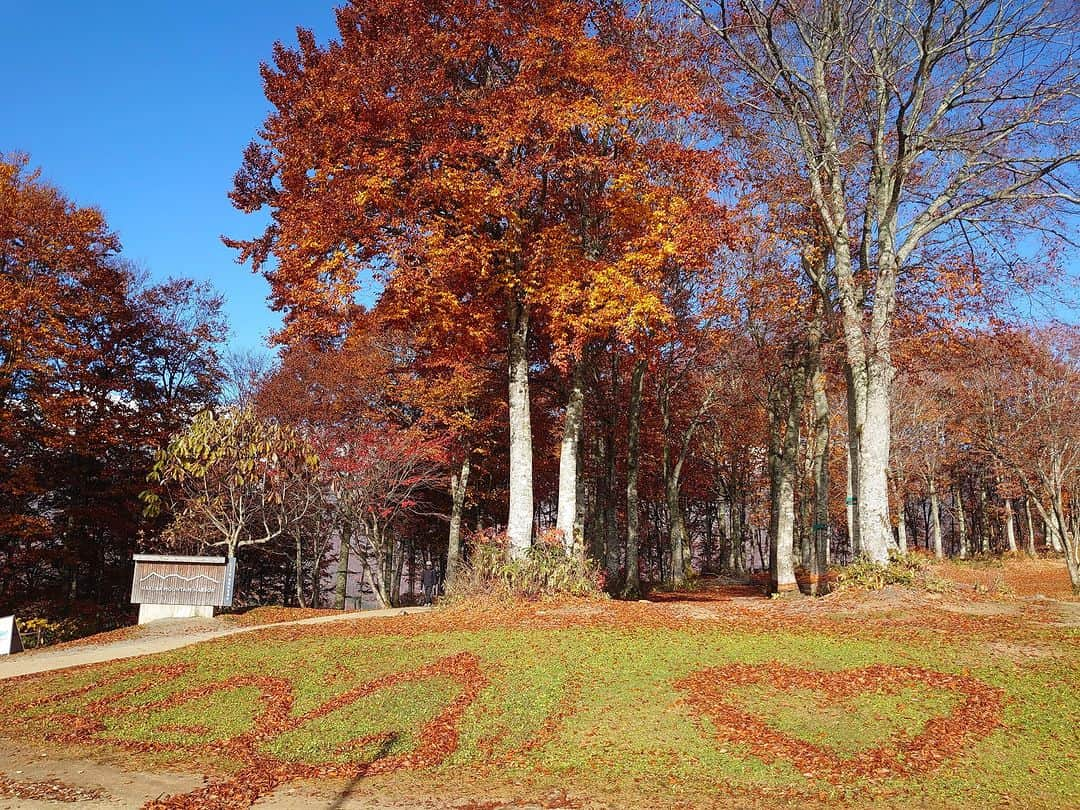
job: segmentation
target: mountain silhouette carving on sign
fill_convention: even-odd
[[[156,572],[153,572],[141,578],[140,582],[145,582],[150,579],[155,578],[164,582],[169,579],[175,578],[187,583],[193,582],[200,579],[204,579],[216,585],[219,581],[211,577],[201,574],[189,577],[174,573],[163,575]]]

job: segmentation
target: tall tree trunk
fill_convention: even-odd
[[[529,309],[525,303],[511,299],[508,312],[509,332],[509,507],[507,523],[507,533],[510,554],[513,559],[522,559],[531,548],[534,504],[533,489],[531,420],[527,352],[529,321]]]
[[[566,553],[572,553],[577,541],[574,530],[575,524],[578,518],[579,459],[583,420],[583,360],[575,364],[571,377],[571,387],[567,401],[563,434],[561,445],[558,485],[558,506],[556,528],[561,534]]]
[[[1054,553],[1063,553],[1064,549],[1059,531],[1055,521],[1044,517],[1044,535],[1049,546]]]
[[[471,467],[471,461],[470,454],[466,453],[462,461],[460,470],[451,476],[451,488],[452,506],[448,542],[446,581],[447,586],[451,586],[458,572],[460,557],[460,550],[461,530],[466,493]]]
[[[1014,510],[1011,498],[1004,498],[1004,532],[1009,553],[1014,554],[1018,554],[1018,547],[1016,539],[1015,531]]]
[[[1074,535],[1067,519],[1059,470],[1055,470],[1058,474],[1051,495],[1051,519],[1056,525],[1056,530],[1063,548],[1064,555],[1074,594],[1080,595],[1080,539]]]
[[[1035,541],[1035,535],[1033,522],[1030,505],[1030,496],[1025,496],[1024,500],[1024,504],[1026,523],[1026,534],[1027,554],[1033,558],[1037,556]]]
[[[386,537],[384,532],[384,541],[386,542],[391,561],[394,564],[393,569],[392,588],[391,595],[393,606],[397,606],[400,602],[400,585],[406,557],[406,548],[402,545],[399,553],[395,554],[395,550],[399,544],[392,539]],[[410,589],[414,577],[410,573]]]
[[[645,359],[637,359],[632,373],[628,422],[627,481],[626,492],[627,512],[626,573],[625,583],[622,594],[624,598],[640,598],[640,585],[638,565],[639,527],[640,510],[638,496],[638,482],[640,419],[643,385],[646,363]]]
[[[988,501],[985,484],[980,482],[979,493],[979,526],[980,530],[979,545],[979,551],[984,556],[990,554],[990,523],[988,511]]]
[[[610,428],[605,443],[605,498],[603,522],[605,557],[607,571],[613,578],[617,577],[623,564],[624,546],[618,535],[617,514],[615,494],[617,467],[616,468],[614,430]]]
[[[612,351],[610,355],[611,392],[609,401],[612,405],[611,415],[607,421],[605,462],[604,473],[605,497],[603,527],[603,543],[607,570],[613,581],[617,579],[623,561],[623,538],[619,536],[617,514],[617,469],[616,458],[617,438],[616,433],[618,420],[616,403],[620,401],[619,375],[620,371],[620,353]]]
[[[935,477],[932,473],[928,473],[927,478],[929,490],[931,515],[931,536],[934,554],[937,559],[943,559],[944,555],[940,514],[940,509]]]
[[[298,533],[295,539],[295,567],[296,571],[295,582],[295,596],[299,607],[307,607],[303,591],[303,571],[302,538]]]
[[[858,434],[861,429],[856,416],[858,407],[852,392],[855,385],[851,369],[846,369],[846,378],[848,390],[847,401],[847,414],[848,428],[847,433],[845,499],[846,518],[851,557],[858,557],[861,553],[857,503],[859,446]]]
[[[339,548],[338,563],[335,582],[335,607],[340,610],[344,610],[346,605],[348,572],[350,556],[351,534],[350,527],[344,526],[339,533]]]
[[[970,555],[969,542],[966,528],[965,515],[961,487],[957,487],[953,492],[954,513],[958,532],[959,550],[959,555],[960,559],[965,559]]]
[[[576,546],[575,552],[585,558],[588,554],[588,546],[584,532],[587,497],[586,481],[584,471],[585,450],[583,440],[579,438],[576,451],[577,455],[576,510],[572,530]]]
[[[812,356],[813,363],[810,378],[813,401],[814,422],[812,473],[814,485],[814,503],[811,527],[811,549],[809,569],[812,594],[816,594],[821,591],[829,563],[829,478],[828,461],[830,438],[830,412],[826,389],[826,378],[820,362],[820,345]]]
[[[891,520],[889,514],[887,473],[890,457],[890,429],[891,408],[889,388],[892,376],[891,364],[874,356],[868,359],[869,383],[866,395],[866,412],[859,441],[858,488],[856,502],[859,526],[860,549],[872,559],[879,562],[887,561],[892,541]]]
[[[769,559],[770,587],[773,593],[790,593],[798,590],[794,567],[795,480],[797,475],[798,451],[805,383],[805,366],[799,365],[792,373],[787,392],[787,414],[775,396],[770,420],[771,472],[772,508],[770,518],[770,538]],[[783,419],[784,431],[781,439],[780,428]]]
[[[718,499],[716,503],[716,513],[714,519],[717,536],[717,547],[718,561],[717,565],[720,572],[726,574],[731,572],[730,566],[731,552],[730,507],[726,500]]]
[[[683,544],[685,539],[685,528],[682,518],[678,483],[679,473],[675,471],[671,455],[672,439],[671,407],[670,394],[662,394],[659,399],[662,421],[661,437],[662,441],[661,460],[661,468],[665,499],[667,509],[669,542],[671,557],[671,584],[677,588],[685,585],[686,577],[684,562]]]
[[[682,462],[680,459],[673,467],[665,482],[666,496],[670,526],[670,537],[672,560],[672,583],[677,589],[686,586],[689,562],[688,557],[688,537],[681,502],[681,472]]]

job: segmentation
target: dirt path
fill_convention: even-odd
[[[184,620],[163,620],[147,626],[164,631],[151,636],[124,640],[98,645],[89,645],[58,649],[43,648],[0,658],[0,680],[17,676],[134,657],[171,650],[222,637],[274,627],[319,624],[337,621],[350,621],[430,611],[428,606],[352,612],[277,623],[240,627],[219,625],[211,621],[191,622]]]

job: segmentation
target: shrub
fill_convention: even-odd
[[[17,619],[16,623],[23,643],[28,649],[70,640],[86,634],[85,628],[79,621],[72,619],[51,620],[43,617],[35,617],[26,619]]]
[[[885,564],[875,562],[865,557],[859,557],[851,564],[837,571],[836,580],[838,589],[851,589],[878,590],[890,585],[920,588],[939,593],[949,588],[949,583],[937,577],[932,573],[930,560],[919,555],[903,553],[890,549],[889,561]]]
[[[513,560],[509,559],[507,538],[504,533],[478,533],[472,537],[470,558],[462,566],[447,590],[447,597],[452,600],[480,597],[518,599],[535,599],[559,596],[599,596],[602,591],[603,577],[601,568],[593,561],[565,551],[559,533],[551,531],[540,534],[523,559]]]

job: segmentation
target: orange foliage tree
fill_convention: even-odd
[[[30,168],[28,157],[0,155],[0,571],[0,611],[12,610],[17,601],[22,612],[69,613],[92,602],[97,619],[126,603],[127,568],[141,529],[152,534],[157,526],[142,519],[137,497],[151,462],[149,451],[217,395],[222,373],[216,349],[224,335],[220,298],[204,286],[182,279],[149,286],[119,256],[120,244],[98,209],[76,206]]]
[[[341,8],[337,15],[340,40],[321,48],[310,32],[300,31],[296,49],[276,46],[274,64],[263,68],[266,92],[275,109],[264,126],[264,141],[248,147],[232,199],[244,211],[270,206],[274,221],[258,239],[230,242],[268,274],[276,303],[287,312],[283,339],[329,328],[352,308],[360,279],[373,274],[384,279],[409,318],[446,320],[458,329],[505,329],[509,378],[510,472],[508,534],[513,555],[523,554],[530,544],[534,511],[528,353],[531,326],[539,320],[556,340],[556,356],[571,366],[587,336],[620,325],[627,328],[664,316],[656,281],[675,252],[687,266],[702,261],[711,243],[703,224],[717,217],[708,195],[718,170],[714,154],[656,134],[686,90],[665,77],[665,66],[633,46],[633,23],[620,8],[578,2],[486,4],[463,0],[431,0],[412,4],[378,3]]]

